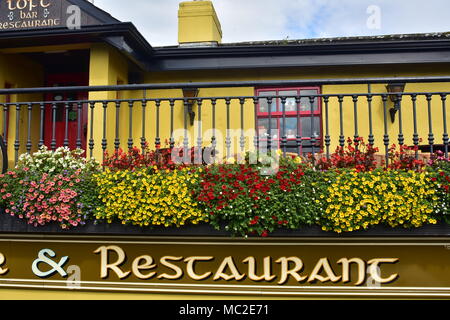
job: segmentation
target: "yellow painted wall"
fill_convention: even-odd
[[[116,85],[120,82],[125,84],[128,83],[128,68],[126,60],[121,56],[112,48],[104,44],[94,44],[91,49],[89,75],[90,73],[89,86],[112,85]],[[108,104],[106,124],[103,120],[103,108],[101,103],[97,103],[95,108],[94,117],[93,136],[95,143],[93,156],[98,160],[102,160],[102,148],[101,144],[103,137],[103,125],[106,125],[107,131],[108,150],[112,151],[114,146],[116,115],[115,104],[112,103]],[[116,92],[92,92],[88,95],[90,100],[109,100],[118,98]],[[124,103],[121,106],[119,119],[122,143],[126,137],[123,133],[127,132],[126,119],[127,110],[125,108]],[[88,140],[91,135],[92,126],[88,125]],[[122,98],[126,98],[128,93],[120,93]],[[91,124],[89,119],[88,124]]]
[[[42,67],[26,57],[19,54],[0,54],[0,88],[4,88],[6,83],[10,84],[14,88],[20,88],[41,87],[44,83],[44,75]],[[16,108],[10,106],[9,119],[8,151],[10,166],[13,165],[15,154],[14,143],[16,139]],[[19,154],[26,152],[26,143],[28,136],[28,113],[27,106],[21,105],[19,120],[20,118],[19,135],[20,145]],[[40,113],[38,105],[33,106],[31,125],[31,139],[33,146],[32,152],[36,150],[39,139],[39,125]],[[11,102],[26,101],[40,101],[43,97],[39,94],[25,94],[23,95],[11,95]],[[0,132],[3,134],[4,116],[3,111],[0,114]],[[0,102],[5,102],[5,96],[0,96]]]

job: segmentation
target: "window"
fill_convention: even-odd
[[[316,139],[315,152],[320,151],[322,140],[321,107],[321,98],[311,96],[320,94],[320,89],[317,87],[305,87],[303,88],[273,88],[257,89],[256,93],[259,98],[257,110],[257,128],[260,141],[267,141],[270,132],[272,132],[272,143],[277,145],[280,149],[283,136],[287,137],[287,144],[286,151],[293,153],[312,153],[312,146],[311,140],[313,136]],[[297,142],[297,136],[301,137],[302,145],[299,150]],[[283,105],[281,97],[286,97],[285,110],[283,110]],[[300,98],[299,108],[297,108],[297,99]],[[285,123],[283,120],[283,113],[285,116]]]

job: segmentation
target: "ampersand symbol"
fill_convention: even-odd
[[[53,258],[56,256],[55,252],[49,249],[42,249],[38,255],[38,259],[34,260],[32,265],[32,269],[33,273],[39,277],[44,278],[48,277],[52,275],[57,271],[62,277],[66,277],[67,275],[66,271],[62,268],[68,260],[70,258],[67,256],[63,257],[58,263],[49,258]],[[43,272],[41,271],[38,266],[40,263],[44,263],[52,267],[51,271]]]

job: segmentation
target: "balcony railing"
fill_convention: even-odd
[[[393,144],[415,146],[417,159],[420,150],[431,154],[440,149],[447,159],[449,155],[449,141],[446,103],[450,90],[450,77],[430,77],[424,78],[319,79],[311,80],[210,83],[181,83],[175,84],[9,89],[0,90],[1,123],[0,128],[2,157],[5,165],[7,153],[11,164],[17,162],[21,153],[30,153],[44,145],[53,150],[61,146],[85,149],[87,157],[103,158],[105,152],[137,146],[144,148],[148,143],[156,149],[178,147],[186,151],[193,147],[200,152],[209,146],[214,158],[242,157],[248,150],[263,149],[280,149],[285,153],[291,152],[329,157],[337,146],[344,146],[348,137],[356,141],[362,137],[371,145],[378,146],[387,161],[389,147]],[[299,88],[296,94],[257,95],[255,88],[294,88]],[[403,92],[386,92],[386,84],[395,83],[407,83],[407,89]],[[321,88],[315,93],[302,94],[301,88],[310,86]],[[199,95],[187,96],[183,94],[183,89],[200,89]],[[415,89],[424,86],[441,90],[408,90],[409,85]]]

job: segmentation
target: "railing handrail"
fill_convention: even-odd
[[[345,78],[321,79],[276,80],[244,81],[210,82],[167,83],[155,84],[138,84],[116,85],[94,86],[43,87],[29,88],[22,88],[0,89],[0,95],[17,94],[45,93],[64,92],[79,92],[83,91],[94,92],[123,91],[148,90],[155,90],[193,88],[221,88],[244,87],[275,87],[296,86],[319,85],[331,85],[382,84],[395,83],[399,82],[404,83],[425,83],[450,82],[450,76],[437,76],[435,77],[394,77],[372,78]]]
[[[208,96],[192,98],[179,97],[145,98],[111,99],[90,99],[68,100],[58,100],[22,101],[3,103],[0,102],[0,105],[5,107],[47,104],[64,104],[107,103],[120,103],[153,102],[188,101],[203,101],[214,100],[218,101],[223,100],[250,100],[255,99],[262,100],[266,99],[283,98],[334,98],[364,97],[369,98],[396,96],[403,98],[405,97],[416,98],[422,96],[450,96],[450,91],[444,91],[442,92],[420,92],[386,93],[345,93],[323,94],[288,95],[275,94],[270,96],[259,96],[255,95],[247,96]]]

